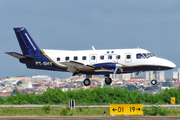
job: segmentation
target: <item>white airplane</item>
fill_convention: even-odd
[[[59,50],[39,49],[39,48],[25,28],[21,27],[22,28],[14,28],[15,33],[21,48],[23,55],[15,52],[5,52],[8,54],[18,59],[22,63],[26,64],[27,68],[38,69],[51,70],[67,72],[71,72],[76,75],[86,74],[86,78],[83,82],[85,86],[89,86],[91,83],[90,78],[92,78],[92,75],[105,75],[105,84],[111,84],[113,80],[109,77],[111,73],[112,74],[130,73],[135,72],[137,73],[147,71],[154,71],[167,70],[175,68],[176,66],[174,63],[168,60],[160,58],[155,56],[150,52],[146,50],[137,48],[135,49],[116,49],[96,50],[93,46],[91,50],[81,50],[77,51],[63,50]],[[155,79],[150,82],[154,85],[158,82]]]

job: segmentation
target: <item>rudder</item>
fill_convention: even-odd
[[[43,54],[32,38],[26,29],[22,27],[23,28],[14,28],[15,33],[19,43],[22,51],[23,53],[23,55],[27,55],[32,56],[40,54]]]

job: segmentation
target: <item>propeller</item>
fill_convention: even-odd
[[[114,76],[116,74],[118,69],[122,72],[123,72],[122,65],[120,64],[116,64],[116,69],[115,67]]]

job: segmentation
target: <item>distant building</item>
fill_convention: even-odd
[[[36,76],[32,76],[33,79],[39,81],[37,80],[42,80],[47,82],[51,80],[51,77],[44,75],[40,75]]]
[[[122,74],[117,74],[113,75],[115,74],[110,74],[110,76],[112,79],[121,80],[129,80],[131,77],[131,73],[124,73]]]
[[[122,79],[125,80],[129,80],[131,77],[131,73],[125,73],[127,74],[122,74]]]
[[[179,73],[178,75],[178,71],[173,71],[173,77],[174,79],[178,79]]]
[[[178,79],[180,82],[180,69],[179,67],[177,71],[173,71],[173,77],[174,79]]]
[[[164,71],[146,71],[146,79],[150,81],[154,79],[164,81],[165,80],[164,77],[165,79],[164,75]]]
[[[122,79],[122,75],[120,74],[110,74],[110,76],[113,80],[118,79],[116,80]]]

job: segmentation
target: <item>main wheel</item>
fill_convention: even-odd
[[[153,85],[156,85],[157,83],[157,79],[156,81],[155,79],[151,81],[152,86]]]
[[[89,86],[91,83],[90,79],[85,79],[83,82],[83,83],[85,86]]]
[[[105,77],[105,82],[108,86],[109,85],[112,83],[112,79],[108,77],[106,79]]]

